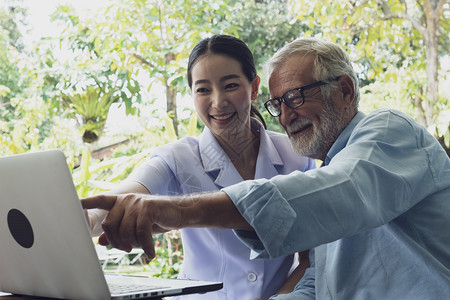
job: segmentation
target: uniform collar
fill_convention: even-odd
[[[209,129],[206,126],[199,138],[199,146],[200,154],[203,164],[204,169],[207,173],[217,175],[215,178],[215,183],[220,186],[225,187],[242,181],[243,180],[226,154]],[[260,122],[252,118],[251,121],[252,130],[257,130],[260,134],[260,147],[256,166],[255,179],[264,177],[266,178],[278,175],[277,169],[274,166],[282,166],[283,162],[278,152],[269,135]]]

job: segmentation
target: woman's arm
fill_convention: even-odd
[[[309,250],[306,250],[298,253],[299,257],[299,265],[296,267],[287,280],[277,293],[278,294],[286,294],[292,292],[297,283],[298,283],[303,276],[306,270],[306,269],[310,267],[309,256]]]

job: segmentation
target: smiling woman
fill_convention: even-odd
[[[295,170],[306,171],[316,166],[314,161],[295,154],[286,135],[269,131],[252,115],[258,115],[252,104],[257,98],[260,80],[256,72],[252,54],[244,42],[234,37],[222,35],[216,35],[200,41],[194,48],[189,57],[187,76],[197,114],[206,126],[199,138],[187,137],[160,147],[155,150],[149,160],[134,172],[128,180],[110,192],[129,193],[145,192],[161,195],[177,195],[198,192],[215,191],[246,179],[269,178],[281,174],[287,174]],[[181,299],[255,299],[269,296],[280,290],[287,278],[291,268],[297,265],[292,254],[272,260],[250,260],[250,251],[236,236],[232,230],[209,228],[189,228],[181,230],[184,254],[184,258],[179,277],[187,279],[220,281],[224,283],[224,287],[221,291]],[[133,230],[124,229],[128,232],[125,244],[113,239],[108,241],[115,247],[123,249],[130,245],[138,245]],[[101,219],[95,211],[89,214],[93,224],[100,224]]]
[[[239,128],[250,128],[250,120],[251,102],[256,100],[259,84],[259,76],[250,82],[243,73],[239,62],[227,56],[210,54],[197,59],[192,69],[192,76],[193,80],[192,93],[195,107],[200,118],[218,140],[222,147],[227,144],[234,149],[233,153],[241,153],[248,144],[245,141],[259,140],[259,136],[253,134],[251,130],[244,131]],[[257,148],[249,155],[256,158]]]

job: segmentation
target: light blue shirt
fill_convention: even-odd
[[[293,264],[293,254],[273,259],[261,260],[249,260],[250,251],[236,236],[232,230],[208,228],[189,228],[181,230],[184,254],[184,259],[179,277],[189,279],[219,281],[224,283],[223,289],[217,292],[212,292],[202,295],[183,296],[182,299],[233,299],[254,300],[260,297],[268,297],[277,291],[287,278],[288,273]],[[243,180],[230,160],[208,128],[198,138],[190,137],[184,138],[178,141],[158,148],[147,163],[131,176],[131,180],[142,183],[152,194],[172,195],[211,191],[215,191]],[[255,178],[269,178],[279,174],[287,174],[295,170],[305,171],[315,167],[314,160],[298,156],[293,150],[289,140],[286,135],[264,130],[260,123],[252,119],[253,130],[260,131],[260,144],[256,167]]]
[[[313,265],[298,285],[296,291],[285,299],[396,299],[450,299],[450,160],[435,138],[408,116],[395,110],[382,109],[367,115],[358,113],[337,139],[328,154],[323,167],[303,173],[295,172],[289,175],[242,183],[225,189],[241,213],[257,232],[236,232],[252,249],[252,258],[276,257],[298,251],[314,248],[311,255]]]

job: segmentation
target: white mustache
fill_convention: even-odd
[[[312,122],[311,121],[307,119],[302,119],[304,120],[298,120],[291,124],[287,126],[286,125],[286,130],[289,134],[290,133],[296,132],[312,124]]]

